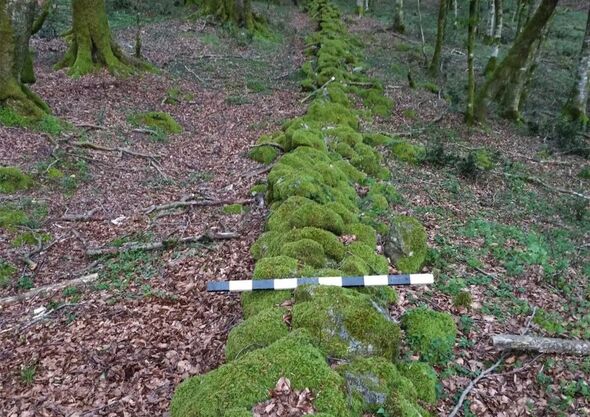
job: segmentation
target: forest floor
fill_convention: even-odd
[[[289,7],[272,7],[264,12],[282,28],[273,39],[245,41],[201,20],[172,20],[146,25],[143,30],[144,55],[163,71],[119,80],[103,73],[74,80],[50,68],[66,49],[61,40],[35,39],[37,83],[34,87],[59,117],[72,125],[54,138],[72,142],[85,140],[108,148],[127,148],[150,157],[63,145],[57,150],[48,133],[0,126],[0,163],[36,173],[36,187],[0,200],[0,209],[19,209],[27,215],[26,229],[0,229],[0,254],[19,269],[7,287],[0,289],[0,298],[99,271],[99,281],[80,289],[71,288],[0,307],[0,408],[6,416],[81,416],[109,415],[150,416],[166,415],[174,387],[188,376],[203,373],[221,364],[227,332],[242,319],[238,297],[207,294],[206,281],[250,277],[253,264],[248,249],[263,229],[266,211],[249,191],[254,184],[265,179],[265,168],[245,156],[260,134],[278,130],[283,121],[303,113],[297,70],[303,62],[304,35],[312,29],[305,15]],[[366,129],[394,133],[425,147],[443,143],[446,156],[439,161],[414,165],[388,158],[394,183],[404,200],[392,210],[417,216],[427,228],[431,248],[428,268],[436,272],[437,286],[428,290],[400,289],[401,302],[390,310],[395,318],[412,305],[422,304],[453,313],[461,330],[453,362],[440,371],[442,399],[433,414],[447,416],[467,383],[500,357],[490,344],[491,335],[503,332],[590,338],[590,295],[588,291],[590,223],[587,203],[555,189],[588,190],[589,183],[576,175],[588,162],[576,156],[551,154],[543,138],[524,135],[508,123],[498,122],[469,131],[445,101],[426,88],[411,89],[391,75],[392,45],[401,52],[404,42],[391,36],[377,20],[348,18],[349,27],[363,39],[373,75],[382,80],[396,104],[392,116],[365,124]],[[466,401],[463,416],[590,416],[590,359],[536,354],[508,356],[495,375],[481,381]],[[98,258],[87,256],[87,249],[198,236],[207,232],[236,232],[236,239],[184,245],[161,251],[139,251]],[[166,136],[137,131],[133,116],[144,111],[167,111],[183,126],[183,133]],[[444,161],[482,147],[491,152],[495,168],[471,176]],[[228,214],[223,205],[146,213],[152,205],[192,199],[228,202],[250,200],[242,213]],[[133,46],[134,30],[122,29],[116,33],[124,48]],[[456,307],[454,300],[465,289],[474,297],[470,306]],[[521,180],[525,176],[536,177],[551,188]],[[72,221],[70,216],[90,214],[89,218]],[[28,256],[36,265],[34,269],[22,259]],[[48,175],[56,168],[65,175]]]

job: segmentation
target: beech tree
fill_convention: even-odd
[[[514,42],[507,55],[488,78],[479,92],[475,104],[475,117],[479,120],[485,119],[490,98],[500,103],[503,116],[508,118],[519,119],[518,106],[521,100],[524,84],[522,78],[524,74],[530,77],[533,61],[548,23],[555,11],[558,0],[543,0],[534,14]]]
[[[587,104],[589,96],[590,80],[590,6],[589,8],[586,29],[579,60],[576,71],[575,81],[571,91],[569,99],[564,108],[564,112],[571,121],[583,123],[581,125],[587,125],[589,118],[587,112]]]
[[[102,67],[106,68],[113,74],[124,75],[132,73],[135,67],[141,66],[138,62],[124,55],[117,43],[113,40],[107,17],[104,0],[72,0],[73,26],[69,35],[70,39],[69,48],[61,61],[57,64],[56,68],[69,68],[69,74],[73,76],[82,76]]]
[[[478,22],[478,16],[479,4],[478,0],[470,0],[469,5],[468,39],[467,44],[467,58],[468,74],[467,97],[467,107],[465,116],[465,120],[468,125],[472,125],[475,119],[474,114],[475,90],[474,52],[475,46],[476,31]]]
[[[35,0],[0,0],[0,105],[7,107],[23,115],[34,117],[40,117],[49,112],[48,106],[24,84],[34,82],[32,62],[29,50],[29,42],[35,21],[35,15],[39,2]]]
[[[499,54],[500,47],[502,35],[503,25],[503,0],[494,0],[494,25],[492,33],[492,37],[491,41],[493,48],[491,53],[487,64],[485,70],[485,75],[491,74],[495,69],[497,65],[497,61]]]
[[[251,31],[255,30],[259,24],[252,10],[251,0],[205,0],[202,4],[204,14],[213,16],[222,22],[228,22]],[[197,3],[193,0],[190,0],[189,3]]]

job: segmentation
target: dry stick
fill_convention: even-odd
[[[255,201],[251,198],[246,199],[236,200],[198,200],[178,201],[164,204],[160,205],[153,205],[145,209],[145,213],[149,214],[155,211],[166,210],[170,209],[183,207],[204,206],[218,206],[234,204],[249,204]]]
[[[97,207],[93,209],[84,214],[70,214],[72,215],[65,214],[62,216],[62,220],[72,222],[82,221],[86,221],[91,220],[96,212],[100,210],[101,209]]]
[[[539,185],[549,190],[564,194],[572,195],[586,200],[590,202],[590,196],[588,196],[578,192],[557,187],[550,186],[539,179],[535,177],[531,177],[522,175],[517,175],[506,173],[503,174],[509,178],[515,178],[519,179],[535,184]]]
[[[490,367],[483,371],[473,380],[470,383],[462,393],[456,405],[448,417],[455,417],[459,411],[468,394],[472,391],[476,384],[481,380],[489,376],[496,368],[502,364],[507,355],[505,352],[500,357],[497,362]],[[537,310],[536,306],[535,306],[530,317],[528,318],[522,333],[523,337],[529,330]]]
[[[300,101],[301,104],[305,103],[307,100],[311,98],[320,91],[332,82],[335,81],[335,77],[333,75],[330,79],[319,88],[315,90],[305,97]]]
[[[203,83],[205,83],[205,82],[196,72],[192,70],[186,65],[184,65],[185,69],[198,79],[200,81]]]
[[[113,247],[90,249],[86,251],[86,255],[92,257],[107,255],[115,255],[126,252],[139,250],[143,251],[147,251],[167,249],[183,244],[198,243],[210,240],[226,240],[235,238],[239,236],[239,234],[232,232],[226,232],[216,233],[208,232],[198,236],[179,239],[172,239],[155,242],[144,244],[137,242],[131,242],[120,247]]]
[[[33,289],[25,293],[14,296],[4,298],[0,299],[0,306],[2,306],[29,299],[42,293],[55,291],[63,289],[67,287],[78,286],[86,284],[97,280],[99,276],[98,273],[93,273],[82,277],[71,280],[65,281],[50,285]]]

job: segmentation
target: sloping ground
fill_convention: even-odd
[[[228,34],[201,21],[174,21],[145,27],[144,52],[154,63],[176,67],[175,71],[118,79],[102,73],[72,81],[62,72],[52,72],[51,65],[64,50],[64,44],[55,40],[34,40],[39,55],[35,91],[45,97],[57,116],[75,126],[55,135],[53,140],[86,141],[105,147],[124,147],[136,153],[155,155],[155,159],[64,145],[57,151],[46,133],[0,126],[0,163],[17,166],[35,177],[33,188],[0,197],[2,209],[17,209],[29,218],[15,228],[0,228],[0,254],[17,269],[0,291],[0,297],[24,293],[28,288],[57,283],[98,270],[100,281],[81,289],[67,288],[54,294],[0,307],[0,414],[17,416],[161,415],[167,411],[172,390],[183,378],[215,368],[224,357],[223,347],[228,330],[239,321],[240,308],[235,297],[207,295],[204,290],[208,280],[251,276],[252,264],[249,248],[261,231],[266,209],[255,202],[239,208],[199,207],[146,214],[145,209],[156,204],[184,199],[239,200],[252,198],[249,189],[261,178],[264,167],[246,157],[250,145],[264,132],[276,130],[284,118],[296,117],[302,111],[300,87],[293,77],[302,60],[302,40],[308,24],[305,16],[290,8],[286,12],[284,31],[276,41],[257,41],[246,47]],[[238,232],[236,240],[179,246],[159,252],[129,252],[119,256],[93,258],[84,254],[88,249],[134,241],[147,242],[196,236],[209,230]],[[143,111],[166,111],[182,125],[181,134],[138,132],[133,118]],[[44,240],[42,251],[29,257],[37,266],[33,271],[21,259],[37,249],[36,236]],[[87,220],[67,221],[64,216],[89,214],[93,215]],[[35,320],[34,310],[43,307],[49,315]],[[18,238],[28,233],[29,240],[22,246]],[[206,61],[209,72],[200,66]]]
[[[404,54],[415,54],[416,48],[406,40],[393,37],[383,24],[368,17],[351,23],[351,30],[364,40],[366,58],[371,64],[372,75],[384,81],[388,95],[396,104],[391,118],[382,120],[374,129],[402,137],[426,160],[389,158],[391,172],[404,172],[393,176],[393,183],[403,196],[395,210],[418,217],[428,230],[430,251],[429,264],[438,275],[434,291],[417,294],[411,290],[400,292],[401,302],[392,314],[399,314],[418,303],[426,302],[434,309],[452,312],[459,326],[460,333],[454,360],[441,370],[443,399],[437,407],[438,415],[448,415],[460,393],[477,374],[497,361],[500,355],[491,347],[491,336],[501,333],[520,333],[528,327],[528,334],[590,340],[589,263],[590,220],[587,201],[554,190],[563,189],[588,195],[590,183],[582,174],[589,164],[584,158],[559,153],[546,138],[523,135],[515,125],[496,120],[481,129],[467,129],[461,119],[425,80],[417,79],[418,89],[409,89],[404,75],[396,75],[394,69]],[[590,359],[577,357],[515,353],[509,356],[495,374],[479,382],[466,401],[462,415],[493,416],[583,416],[589,413]],[[456,160],[481,151],[487,153],[493,165],[466,172]],[[513,177],[536,177],[550,188]],[[472,300],[460,301],[465,291],[471,294]]]

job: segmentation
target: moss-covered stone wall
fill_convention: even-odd
[[[302,86],[312,92],[312,100],[305,115],[287,122],[279,133],[261,137],[251,156],[258,161],[273,164],[266,187],[266,198],[271,208],[265,231],[250,250],[256,261],[254,279],[324,276],[388,274],[390,267],[388,259],[376,251],[378,234],[388,234],[391,227],[380,220],[400,196],[386,181],[390,175],[377,148],[391,141],[387,136],[362,132],[360,127],[362,118],[387,115],[393,104],[384,94],[379,83],[365,75],[359,42],[347,32],[336,7],[327,0],[310,0],[307,6],[309,14],[317,23],[318,29],[306,41],[309,60],[303,67],[306,77]],[[207,374],[190,378],[178,387],[171,405],[171,417],[222,417],[251,415],[252,407],[268,399],[270,391],[282,375],[289,378],[294,389],[310,389],[314,395],[315,412],[334,417],[355,417],[382,409],[390,416],[428,416],[427,408],[436,402],[436,374],[428,362],[441,363],[455,337],[454,321],[449,316],[438,313],[429,316],[435,322],[442,320],[443,324],[434,326],[432,336],[422,320],[425,311],[404,321],[404,330],[412,336],[409,346],[424,362],[401,361],[399,354],[402,338],[400,326],[390,318],[387,306],[396,301],[396,292],[391,288],[352,289],[316,286],[299,288],[295,291],[253,292],[241,296],[245,320],[230,332],[226,348],[227,363]],[[394,247],[401,254],[395,259],[397,269],[416,273],[423,265],[427,237],[416,220],[407,228],[405,219],[394,217],[392,228],[402,230],[395,239],[405,240]],[[446,342],[444,355],[435,352],[441,341]]]

